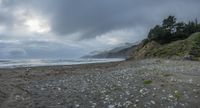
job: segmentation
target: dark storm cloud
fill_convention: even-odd
[[[23,6],[27,8],[31,7],[42,12],[44,16],[50,18],[50,22],[52,27],[52,32],[56,33],[59,36],[66,36],[78,32],[82,33],[80,38],[88,38],[95,37],[99,35],[104,34],[113,30],[124,29],[129,28],[133,28],[137,26],[141,26],[147,28],[158,23],[160,23],[163,18],[169,15],[174,15],[185,20],[193,18],[199,17],[200,4],[200,0],[3,0],[2,7],[10,7]],[[3,18],[7,16],[3,16],[0,12],[0,18]]]
[[[150,28],[157,24],[160,24],[163,19],[169,15],[175,15],[180,20],[185,21],[192,20],[196,18],[200,19],[199,9],[200,11],[200,0],[0,0],[0,58],[9,58],[17,56],[20,57],[34,58],[55,57],[77,57],[86,54],[86,52],[96,49],[110,48],[110,45],[119,45],[120,43],[131,42],[135,42],[144,38]],[[31,20],[32,17],[42,22],[43,19],[48,22],[48,27],[50,24],[50,31],[41,34],[37,32],[39,27],[33,23],[32,28],[37,30],[29,31],[28,26],[24,25],[27,20]],[[26,10],[21,14],[16,14],[16,12],[21,11]],[[82,41],[69,40],[71,39],[78,39]],[[50,39],[53,42],[46,41],[42,41]]]
[[[162,18],[171,14],[181,18],[185,18],[184,20],[188,18],[195,17],[193,18],[199,17],[200,4],[200,0],[166,0],[137,0],[80,0],[43,0],[41,4],[36,3],[39,8],[49,15],[51,15],[51,24],[54,31],[59,35],[68,35],[72,33],[78,32],[82,32],[82,38],[88,38],[103,34],[112,30],[122,29],[127,28],[138,26],[148,27],[160,22]],[[47,5],[40,5],[45,4]]]

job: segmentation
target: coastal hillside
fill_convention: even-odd
[[[154,49],[148,54],[147,55],[147,56],[152,57],[158,57],[171,58],[175,57],[176,58],[187,59],[200,60],[200,32],[192,34],[189,38],[188,38],[184,40],[180,40],[169,44],[167,44],[159,48],[155,49]]]
[[[126,44],[112,49],[107,51],[94,51],[89,54],[82,57],[83,58],[128,58],[129,55],[131,55],[132,51],[133,53],[138,43],[126,43]]]
[[[130,54],[130,58],[132,59],[136,59],[153,58],[164,58],[181,59],[199,60],[200,60],[200,32],[197,32],[188,37],[188,38],[184,40],[180,40],[166,44],[162,45],[157,42],[153,41],[152,41],[145,43],[144,42],[140,43],[137,48],[131,56]]]
[[[130,54],[128,59],[136,59],[155,58],[161,58],[180,59],[199,60],[200,60],[200,25],[197,20],[193,21],[189,21],[188,23],[180,22],[176,22],[176,18],[173,16],[169,16],[168,18],[164,19],[162,25],[157,25],[149,31],[148,37],[145,39],[139,44],[137,46],[134,51]]]

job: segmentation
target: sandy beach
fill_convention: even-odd
[[[133,61],[127,61],[107,63],[90,64],[76,65],[54,66],[32,67],[0,69],[0,108],[134,108],[132,107],[141,108],[198,108],[200,105],[200,62],[157,59],[145,59],[147,60]]]

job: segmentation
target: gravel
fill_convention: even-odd
[[[128,61],[108,63],[90,64],[67,66],[55,66],[37,67],[6,69],[0,69],[0,107],[3,108],[134,108],[132,107],[141,108],[183,108],[198,108],[200,104],[200,62],[157,59],[144,59],[146,60],[134,61]],[[148,80],[152,83],[145,83],[143,82]]]

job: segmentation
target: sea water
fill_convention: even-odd
[[[122,61],[125,59],[117,58],[113,58],[109,59],[1,59],[0,62],[0,68],[7,68],[24,67],[30,67],[41,66],[45,66],[62,65],[70,65],[81,64],[98,63],[114,62],[117,61]]]

